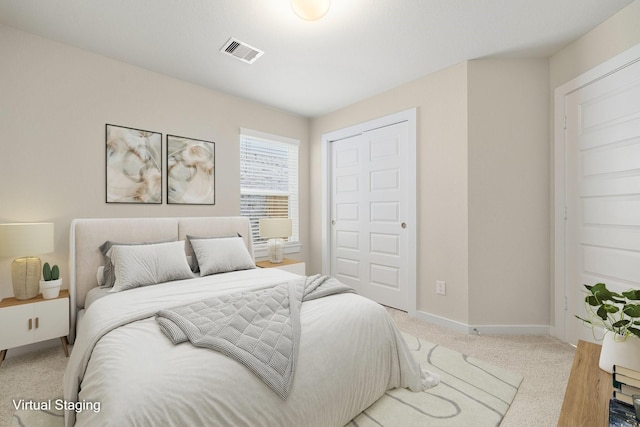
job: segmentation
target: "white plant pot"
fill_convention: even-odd
[[[621,336],[608,331],[604,337],[599,362],[599,367],[608,373],[612,373],[613,365],[617,365],[640,371],[640,338],[634,335],[630,335],[625,339]]]
[[[58,297],[62,282],[62,279],[53,280],[49,281],[40,280],[40,291],[42,294],[44,299],[52,299]]]

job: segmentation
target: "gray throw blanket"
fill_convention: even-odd
[[[294,375],[300,336],[300,310],[302,302],[334,294],[355,291],[332,277],[316,275],[293,280],[267,288],[230,294],[175,308],[158,311],[156,318],[162,331],[175,344],[190,341],[193,345],[213,349],[237,360],[248,368],[284,399],[288,396]]]

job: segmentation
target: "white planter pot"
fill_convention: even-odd
[[[599,363],[599,367],[606,372],[612,373],[613,365],[618,365],[640,371],[640,338],[633,335],[629,336],[625,339],[621,336],[608,331],[603,338],[602,348]]]
[[[40,291],[42,294],[44,299],[52,299],[58,297],[62,282],[62,279],[53,280],[49,281],[40,280]]]

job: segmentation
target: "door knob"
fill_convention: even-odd
[[[404,230],[405,229],[407,228],[407,224],[403,222],[402,224],[401,222],[401,226]]]
[[[335,219],[334,221],[333,219],[331,222],[332,225],[335,225],[336,223]]]

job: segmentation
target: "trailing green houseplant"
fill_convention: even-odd
[[[601,327],[606,330],[614,333],[614,339],[625,340],[630,336],[640,337],[640,289],[633,289],[620,294],[609,290],[604,283],[598,283],[594,285],[584,285],[588,292],[585,298],[585,305],[588,318],[586,319],[576,315],[576,317],[586,323],[590,324],[592,328]]]

